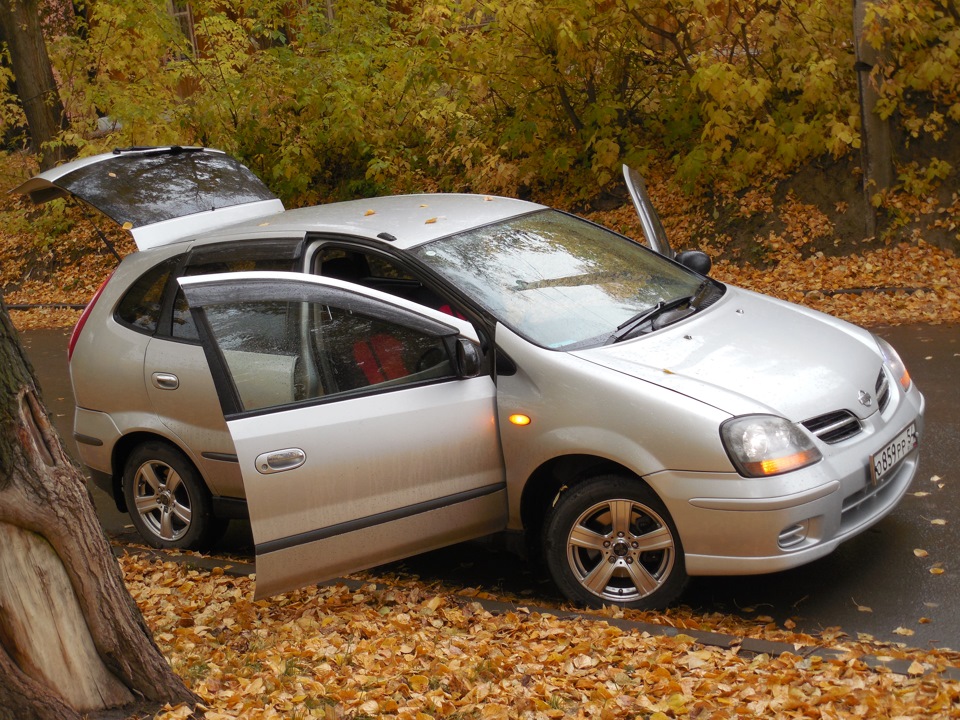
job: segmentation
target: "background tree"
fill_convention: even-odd
[[[7,44],[17,92],[24,110],[34,152],[39,153],[41,170],[57,165],[72,154],[71,150],[57,141],[59,134],[68,128],[68,122],[55,80],[41,29],[41,15],[37,0],[4,0],[0,5],[0,38]]]
[[[895,181],[891,120],[879,115],[877,111],[879,96],[875,79],[870,76],[881,56],[881,51],[874,48],[865,36],[864,27],[868,6],[875,4],[873,0],[854,0],[854,40],[857,61],[856,65],[860,102],[861,130],[861,162],[863,173],[863,186],[866,199],[865,235],[870,236],[876,235],[876,215],[875,206],[871,201],[873,196],[890,188]]]
[[[98,520],[81,472],[68,456],[43,407],[33,373],[4,304],[0,298],[0,549],[0,720],[74,720],[103,709],[143,701],[177,704],[197,700],[165,660],[124,584],[120,569]]]

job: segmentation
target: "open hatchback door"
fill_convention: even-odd
[[[70,162],[39,174],[12,191],[28,195],[37,205],[59,197],[74,196],[100,211],[131,232],[138,248],[142,250],[172,242],[198,232],[261,216],[283,211],[283,205],[249,169],[221,151],[204,148],[172,146],[173,147],[123,149]]]
[[[648,194],[642,177],[636,170],[624,164],[622,170],[627,189],[640,220],[644,235],[650,248],[668,258],[673,259],[676,254],[671,247],[665,230]]]
[[[504,469],[496,418],[496,389],[471,324],[389,295],[338,280],[294,273],[245,272],[181,278],[180,282],[197,324],[241,469],[257,553],[257,598],[505,529],[507,511]]]

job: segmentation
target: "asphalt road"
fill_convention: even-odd
[[[815,632],[836,627],[855,639],[861,632],[883,641],[902,642],[914,647],[945,647],[960,650],[960,398],[960,326],[913,326],[874,328],[895,345],[927,400],[926,431],[922,438],[920,471],[909,494],[893,513],[871,529],[840,546],[833,554],[799,569],[762,576],[693,579],[681,601],[704,612],[736,614],[750,619],[768,615],[780,624],[791,618],[799,631]],[[426,554],[392,565],[391,569],[445,582],[517,593],[530,599],[557,600],[557,593],[535,568],[486,543],[469,543]],[[65,354],[68,332],[60,330],[28,331],[22,337],[41,385],[44,401],[69,449],[75,453],[72,432],[73,407]],[[109,498],[94,487],[91,493],[105,528],[112,536],[136,538],[126,516],[118,513]],[[249,554],[251,545],[249,524],[234,522],[219,549]],[[918,557],[914,550],[925,550],[927,557]],[[931,568],[942,568],[941,574],[930,573]]]

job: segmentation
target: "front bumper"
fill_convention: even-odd
[[[735,474],[714,475],[666,471],[646,478],[666,504],[676,524],[684,550],[688,575],[727,575],[767,573],[797,567],[829,554],[843,541],[866,530],[891,512],[907,491],[919,466],[919,449],[923,442],[924,396],[915,388],[899,397],[896,406],[863,421],[863,432],[853,440],[832,445],[821,445],[825,458],[818,464],[786,475],[751,480]],[[875,485],[871,479],[869,455],[878,451],[914,422],[921,442],[881,483]]]

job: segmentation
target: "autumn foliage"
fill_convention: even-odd
[[[48,43],[72,129],[63,139],[86,154],[123,145],[198,143],[226,150],[251,165],[284,200],[302,204],[330,198],[422,188],[525,195],[552,189],[586,201],[618,185],[620,162],[666,169],[685,189],[713,193],[744,188],[791,171],[814,158],[844,156],[859,148],[861,140],[852,32],[852,4],[820,0],[516,0],[413,0],[372,3],[362,0],[298,4],[283,0],[191,0],[191,13],[173,17],[165,0],[99,0],[74,13],[60,0],[46,0],[61,12],[47,23]],[[946,145],[959,119],[957,42],[960,26],[953,2],[886,0],[870,4],[867,20],[868,41],[885,51],[872,76],[882,97],[881,113],[896,120],[904,142],[923,138]],[[925,159],[903,162],[901,182],[914,191],[939,185],[955,174],[949,158],[936,151]],[[21,118],[9,90],[0,93],[0,125],[12,147]]]

